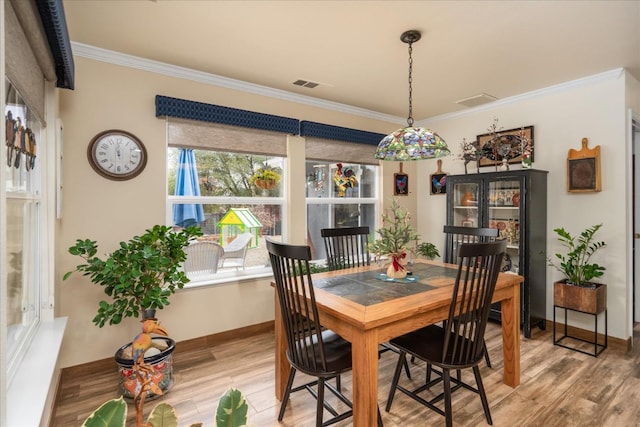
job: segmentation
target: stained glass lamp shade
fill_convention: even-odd
[[[400,38],[405,43],[409,44],[409,116],[407,122],[408,126],[398,130],[388,135],[381,140],[374,155],[376,159],[392,161],[398,161],[417,160],[435,158],[449,155],[450,151],[445,142],[438,134],[429,129],[418,127],[413,127],[412,106],[412,44],[421,38],[421,32],[414,30],[404,31]]]
[[[374,157],[381,160],[401,161],[427,159],[440,157],[448,155],[450,152],[444,140],[436,133],[430,129],[408,126],[391,133],[381,140],[376,150]]]

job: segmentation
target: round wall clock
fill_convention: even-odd
[[[147,159],[147,154],[146,149],[141,141],[134,135],[128,132],[121,130],[107,130],[96,135],[89,144],[87,153],[89,162],[95,171],[103,177],[113,180],[127,180],[135,177],[140,174],[146,165]]]

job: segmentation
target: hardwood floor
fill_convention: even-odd
[[[486,338],[493,369],[481,362],[481,370],[491,410],[494,426],[582,426],[640,426],[640,350],[625,352],[610,346],[597,358],[553,345],[551,330],[534,330],[531,339],[523,339],[521,345],[521,385],[514,389],[502,384],[502,361],[500,325],[489,322]],[[171,403],[176,409],[181,427],[200,421],[205,426],[214,426],[218,399],[228,387],[238,388],[244,393],[249,405],[249,422],[254,427],[273,426],[293,427],[314,426],[315,400],[306,392],[293,393],[282,423],[277,422],[279,403],[274,396],[274,332],[262,332],[248,338],[235,339],[200,350],[176,349],[174,360],[175,385],[165,396],[145,404],[145,416],[155,404],[164,401]],[[63,374],[52,419],[54,427],[79,426],[93,410],[105,401],[116,396],[117,379],[113,369],[72,377]],[[400,393],[396,395],[390,413],[384,411],[397,354],[385,351],[380,360],[378,398],[385,427],[430,426],[444,426],[444,418]],[[458,390],[453,397],[454,426],[486,425],[479,397],[465,390]],[[411,367],[413,381],[401,376],[401,385],[424,380],[424,363],[418,362]],[[128,425],[134,426],[135,408],[129,404]],[[347,374],[343,379],[343,389],[350,395],[351,379]],[[464,378],[473,383],[472,372],[466,372]],[[335,426],[351,426],[351,421],[347,420]],[[304,380],[300,374],[297,382]]]

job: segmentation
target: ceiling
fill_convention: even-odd
[[[485,93],[501,99],[622,67],[640,81],[640,1],[266,1],[214,1],[164,0],[94,1],[64,0],[64,8],[70,37],[72,41],[243,81],[403,118],[408,117],[408,45],[400,41],[400,35],[411,28],[421,31],[423,39],[413,44],[413,116],[416,121],[465,109],[455,101]],[[299,79],[319,83],[315,88],[300,87],[292,84]]]

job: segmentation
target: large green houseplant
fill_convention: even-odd
[[[110,297],[109,301],[101,300],[98,305],[98,311],[92,322],[101,328],[106,324],[117,325],[125,318],[132,317],[155,318],[155,311],[169,305],[169,297],[189,281],[181,267],[186,258],[185,249],[193,238],[203,234],[198,227],[190,227],[175,232],[170,226],[156,225],[127,241],[120,242],[119,248],[104,257],[98,255],[98,242],[88,239],[78,239],[75,244],[69,248],[69,252],[84,259],[85,263],[76,266],[76,269],[63,275],[65,280],[75,271],[89,277],[92,282],[103,287],[104,293]],[[162,380],[159,386],[163,393],[167,391],[173,386],[172,365],[172,354],[175,348],[175,341],[167,336],[151,339],[153,353],[145,353],[144,358],[151,368]],[[133,398],[133,390],[137,387],[133,367],[132,351],[134,347],[133,343],[128,343],[115,352],[115,359],[119,374],[118,393],[127,398]],[[158,395],[155,390],[149,390],[149,397],[154,397]]]
[[[595,234],[603,225],[598,224],[587,228],[575,236],[563,228],[554,229],[558,239],[567,250],[567,253],[556,253],[554,258],[547,256],[548,265],[552,266],[564,275],[564,279],[554,282],[554,306],[562,307],[587,313],[596,314],[600,313],[606,309],[606,285],[601,283],[595,283],[591,281],[604,275],[605,267],[591,261],[591,257],[600,249],[606,246],[605,242],[596,240]]]
[[[162,309],[169,304],[169,298],[177,289],[181,289],[189,280],[180,267],[187,257],[184,249],[192,239],[203,234],[198,227],[190,227],[174,232],[170,226],[155,225],[139,236],[135,236],[126,242],[120,242],[119,248],[104,257],[99,256],[97,241],[77,239],[76,244],[69,248],[69,253],[83,258],[86,262],[76,266],[75,270],[64,274],[64,281],[75,271],[89,277],[92,282],[104,288],[104,293],[110,297],[111,301],[100,301],[97,314],[92,321],[101,328],[107,323],[111,325],[119,324],[123,318],[132,317],[137,318],[146,310]]]

